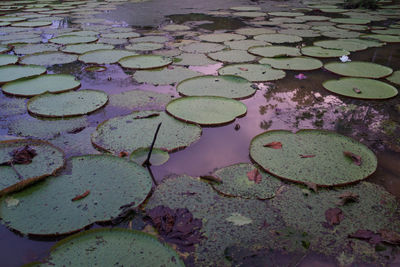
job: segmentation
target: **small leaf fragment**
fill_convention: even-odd
[[[258,184],[261,182],[262,178],[261,174],[259,173],[258,169],[254,169],[254,170],[248,172],[247,175],[247,176],[250,181],[254,181],[257,185]]]
[[[318,188],[317,184],[316,184],[312,182],[305,182],[304,184],[308,187],[306,188],[313,190],[315,192],[319,191],[318,190]]]
[[[200,176],[200,178],[206,180],[218,183],[222,183],[223,181],[219,178],[215,176],[210,175],[206,175],[204,176]]]
[[[137,116],[133,118],[135,119],[144,119],[154,117],[156,117],[160,115],[159,113],[154,113],[144,116]]]
[[[306,155],[300,154],[299,156],[302,158],[312,158],[316,156],[314,155]]]
[[[355,165],[360,166],[362,162],[361,156],[360,156],[348,151],[343,151],[343,154],[347,157],[348,157],[352,160]]]
[[[390,244],[395,245],[399,245],[400,243],[400,233],[394,231],[383,229],[382,229],[378,231],[383,241]]]
[[[266,147],[274,149],[282,149],[282,143],[280,142],[270,142],[272,143],[265,144],[264,147]]]
[[[243,67],[239,67],[239,70],[244,71],[248,71],[248,69]]]
[[[237,226],[241,226],[252,223],[253,222],[251,218],[246,217],[240,214],[241,213],[234,212],[227,219],[226,217],[226,221],[231,222],[235,225]]]
[[[37,155],[36,151],[28,145],[27,145],[23,147],[25,148],[17,149],[13,150],[11,154],[11,155],[13,158],[11,162],[13,164],[27,164],[31,163],[33,158]]]
[[[330,225],[338,225],[343,220],[344,216],[342,210],[338,208],[329,208],[329,209],[325,211],[325,217],[327,221]]]
[[[91,190],[88,190],[83,193],[83,194],[75,196],[71,201],[76,201],[84,198],[89,195],[90,191]]]
[[[349,235],[348,237],[350,238],[354,238],[364,240],[372,244],[377,244],[381,242],[382,240],[381,236],[378,234],[377,234],[370,230],[358,230],[354,233]]]
[[[359,195],[349,191],[347,191],[340,195],[339,198],[341,199],[337,204],[337,205],[342,206],[350,202],[358,202],[359,200]]]
[[[19,199],[18,199],[11,197],[7,197],[5,200],[6,203],[8,208],[17,206],[19,203],[20,202]]]
[[[361,94],[361,90],[355,87],[353,87],[353,91],[358,94]]]

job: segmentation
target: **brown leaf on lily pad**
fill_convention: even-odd
[[[299,156],[302,158],[312,158],[316,156],[314,155],[306,155],[300,154]]]
[[[282,143],[280,142],[273,142],[269,143],[262,146],[270,148],[275,149],[281,149],[282,147]]]
[[[13,150],[11,153],[12,158],[11,163],[14,164],[29,164],[33,161],[32,160],[37,154],[35,150],[27,145],[22,148]]]
[[[248,172],[247,175],[247,176],[250,181],[254,181],[257,185],[258,184],[261,182],[262,178],[261,174],[259,173],[258,169],[254,169],[254,170]]]
[[[360,94],[361,94],[361,90],[355,87],[354,86],[353,90],[355,93]]]
[[[359,195],[349,191],[343,193],[339,196],[340,200],[337,204],[337,205],[342,206],[350,202],[358,202],[359,200]]]
[[[83,193],[83,194],[75,196],[72,200],[71,198],[71,201],[76,201],[84,198],[90,194],[90,190],[88,190]]]
[[[304,183],[307,187],[309,189],[314,190],[312,191],[316,192],[318,191],[318,187],[317,184],[316,184],[312,182],[304,182]]]
[[[325,217],[327,221],[330,225],[338,225],[343,220],[344,216],[342,210],[338,208],[329,208],[329,209],[325,211]]]
[[[383,241],[390,244],[395,245],[400,245],[400,233],[394,231],[383,229],[382,229],[378,231]]]
[[[382,240],[381,236],[378,234],[377,234],[370,230],[357,230],[355,233],[351,234],[348,235],[349,238],[354,238],[364,240],[372,244],[377,244],[381,242]]]
[[[360,166],[362,164],[362,160],[361,156],[360,156],[348,151],[343,151],[343,154],[347,157],[348,157],[352,160],[355,165]]]
[[[243,67],[239,67],[239,70],[244,71],[248,71],[248,69]]]

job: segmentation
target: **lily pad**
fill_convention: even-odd
[[[170,152],[176,151],[184,148],[199,139],[202,131],[199,126],[181,122],[161,111],[139,111],[125,116],[113,118],[104,122],[98,126],[96,131],[92,135],[92,143],[97,147],[103,150],[115,153],[123,151],[130,152],[143,147],[149,147],[152,142],[154,133],[159,123],[162,122],[162,124],[154,147]]]
[[[211,59],[216,60],[221,62],[232,63],[241,63],[254,61],[257,58],[246,51],[240,50],[225,50],[227,51],[221,51],[207,54]]]
[[[11,47],[9,47],[5,45],[0,45],[0,53],[5,53],[11,50]]]
[[[322,186],[335,186],[349,184],[366,178],[376,170],[377,164],[377,159],[373,152],[362,144],[348,137],[333,132],[318,130],[303,130],[299,131],[295,134],[289,131],[283,130],[274,130],[265,132],[253,138],[250,145],[250,155],[253,160],[268,172],[281,178],[300,183],[312,183]],[[352,159],[346,156],[344,152],[348,151],[360,157],[362,163],[359,165],[354,163]],[[282,144],[282,149],[274,149],[266,146],[273,142],[278,142]]]
[[[314,46],[318,46],[329,49],[342,49],[351,52],[359,51],[364,50],[368,48],[368,46],[360,43],[359,42],[355,42],[343,40],[322,40],[324,41],[320,41],[314,42]]]
[[[179,47],[179,49],[185,52],[190,53],[205,53],[216,52],[221,50],[225,48],[225,46],[220,44],[214,43],[200,42],[196,42],[183,46]]]
[[[71,169],[70,174],[66,174],[56,177],[49,177],[43,182],[30,187],[20,192],[10,195],[14,198],[20,200],[19,205],[12,207],[7,207],[4,200],[0,204],[0,211],[3,223],[6,223],[8,227],[24,234],[39,235],[57,235],[75,232],[95,222],[107,221],[121,214],[121,206],[128,204],[132,207],[136,207],[144,201],[152,187],[152,180],[147,170],[139,165],[121,158],[109,155],[88,155],[70,158]]]
[[[168,41],[169,39],[167,37],[163,36],[146,36],[142,37],[134,38],[129,39],[129,42],[132,43],[145,42],[160,43],[164,43]]]
[[[1,176],[0,185],[0,196],[9,193],[20,190],[33,183],[53,174],[64,166],[64,155],[63,151],[47,142],[38,140],[9,140],[0,142],[0,153],[1,163],[6,165],[0,166],[0,172]],[[28,156],[29,152],[26,152],[27,156],[23,155],[19,156],[25,161],[19,163],[15,162],[15,156],[16,151],[25,151],[23,150],[32,152]],[[8,165],[7,162],[11,162]]]
[[[306,57],[296,57],[292,58],[264,58],[259,61],[260,64],[267,64],[274,68],[278,69],[289,70],[303,70],[301,71],[313,70],[321,68],[323,64],[320,60],[312,58]]]
[[[263,17],[267,15],[266,13],[262,12],[257,12],[249,11],[251,12],[244,11],[242,12],[236,12],[232,13],[233,16],[237,16],[241,17],[252,18]]]
[[[250,47],[257,46],[263,46],[272,45],[264,41],[256,40],[240,40],[238,41],[230,41],[224,42],[224,44],[234,50],[243,50],[247,51]]]
[[[233,64],[219,69],[218,72],[221,75],[236,75],[244,78],[252,82],[262,82],[283,79],[286,75],[285,71],[272,69],[269,65],[255,64]]]
[[[398,93],[397,89],[389,84],[371,79],[359,78],[343,78],[338,80],[330,80],[323,83],[324,88],[334,93],[354,98],[363,99],[386,99],[391,98],[397,95]]]
[[[131,56],[125,57],[119,60],[118,62],[121,66],[125,68],[136,69],[150,69],[162,67],[166,66],[172,63],[171,59],[166,57],[155,55],[137,55],[135,56]]]
[[[386,43],[371,39],[365,39],[352,38],[348,39],[340,39],[338,40],[345,41],[356,42],[363,44],[361,45],[365,45],[369,48],[370,47],[381,47],[385,45],[386,45]]]
[[[171,25],[167,25],[163,27],[162,26],[162,30],[169,31],[173,31],[173,32],[177,31],[181,31],[190,30],[190,27],[184,25],[170,24]]]
[[[23,54],[23,55],[40,53],[47,52],[54,52],[58,51],[59,46],[55,44],[45,43],[41,43],[43,44],[39,44],[19,45],[15,45],[13,49],[16,54]]]
[[[113,49],[99,49],[101,50],[96,50],[87,52],[79,56],[79,60],[85,63],[106,64],[110,64],[118,62],[121,59],[125,57],[137,55],[138,54],[132,51]]]
[[[47,92],[57,93],[72,90],[80,87],[80,82],[75,80],[75,77],[70,75],[64,74],[49,74],[43,75],[33,78],[29,79],[22,79],[10,82],[2,86],[3,93],[19,96],[23,96],[28,97],[33,96]]]
[[[283,11],[279,12],[279,11],[277,12],[269,12],[267,13],[271,16],[288,17],[292,17],[303,16],[304,14],[305,13],[295,12],[289,12]]]
[[[301,54],[299,49],[295,47],[279,46],[257,46],[253,47],[250,47],[248,50],[249,53],[264,57],[274,57],[293,56],[300,56]]]
[[[339,62],[333,62],[325,64],[324,68],[336,74],[344,76],[356,77],[371,78],[380,78],[388,76],[394,71],[391,68],[381,65],[375,63],[367,62],[361,62],[354,61],[350,62],[343,63]]]
[[[60,50],[66,53],[81,54],[83,54],[91,51],[103,49],[107,49],[109,50],[114,48],[114,46],[113,45],[105,44],[99,44],[95,43],[97,44],[77,44],[67,45]]]
[[[234,31],[238,34],[252,36],[256,35],[265,34],[276,33],[276,31],[275,29],[261,28],[250,27],[248,28],[241,28]]]
[[[175,67],[171,68],[164,68],[160,70],[159,69],[153,70],[138,70],[133,74],[133,78],[137,81],[143,83],[147,83],[157,85],[167,85],[181,82],[181,81],[198,76],[203,75],[200,73],[186,68],[180,67]]]
[[[313,30],[307,29],[282,29],[284,30],[279,30],[279,33],[284,34],[291,35],[295,35],[301,37],[317,37],[321,35],[321,34]]]
[[[393,71],[392,75],[391,75],[388,77],[386,79],[393,83],[400,85],[400,72],[399,70],[394,72]]]
[[[237,11],[257,11],[261,10],[261,8],[256,6],[233,6],[235,7],[230,7],[230,9]]]
[[[213,176],[221,178],[222,182],[213,184],[213,188],[224,195],[249,199],[268,199],[274,197],[275,193],[282,184],[279,179],[263,171],[259,171],[251,164],[241,163],[219,169],[213,173]],[[256,169],[262,179],[257,183],[249,179],[248,174]]]
[[[142,51],[151,51],[160,49],[164,47],[164,44],[147,42],[139,42],[141,43],[136,43],[125,46],[125,49],[131,50]]]
[[[51,21],[24,21],[22,22],[17,22],[12,24],[11,26],[16,27],[27,27],[31,28],[47,26],[53,25]]]
[[[61,52],[45,52],[43,53],[33,54],[25,56],[20,59],[20,63],[23,64],[33,64],[37,65],[46,66],[58,64],[66,64],[71,63],[77,60],[79,58],[75,55],[68,54]]]
[[[371,22],[372,21],[368,19],[356,18],[333,18],[329,20],[331,21],[330,22],[346,24],[355,24],[362,25],[367,24]]]
[[[219,63],[213,60],[212,60],[204,54],[183,53],[174,58],[175,62],[174,63],[175,65],[188,66],[203,66],[215,64]]]
[[[171,100],[173,96],[169,94],[166,94],[149,91],[135,90],[130,90],[132,91],[123,92],[119,94],[109,95],[109,105],[116,107],[123,108],[131,110],[144,110],[142,109],[151,110],[149,109],[156,110],[164,110],[165,105]]]
[[[128,266],[133,263],[144,266],[149,264],[156,266],[161,265],[166,267],[173,266],[184,266],[184,263],[180,260],[179,256],[173,249],[166,245],[161,243],[154,237],[148,234],[142,232],[119,228],[114,228],[108,229],[104,228],[102,229],[95,229],[76,234],[60,241],[51,250],[50,256],[41,266],[47,266],[62,265],[66,262],[72,266],[99,265],[116,266],[114,265]]]
[[[396,43],[400,42],[400,36],[391,35],[375,34],[364,34],[359,36],[361,37],[359,38],[374,39],[384,42],[391,43]]]
[[[55,37],[49,40],[49,42],[58,44],[63,45],[75,44],[86,43],[90,43],[94,42],[98,40],[98,38],[94,36],[89,36],[69,35],[65,35],[63,36]]]
[[[273,43],[296,43],[302,41],[302,38],[298,36],[292,35],[282,34],[276,33],[278,34],[263,34],[254,36],[254,39],[268,42]]]
[[[356,38],[360,36],[362,34],[358,32],[345,30],[337,29],[338,30],[322,32],[321,35],[323,35],[323,36],[337,39],[340,38]]]
[[[238,40],[242,40],[246,39],[246,37],[242,35],[230,33],[215,33],[213,34],[206,34],[198,36],[199,39],[204,41],[211,42],[216,42],[216,43],[229,41]]]
[[[301,52],[303,55],[320,58],[327,58],[336,57],[340,57],[344,55],[348,55],[351,53],[347,51],[340,49],[329,49],[317,46],[307,46],[302,48],[301,47]]]
[[[238,117],[245,115],[247,111],[246,105],[236,100],[230,98],[215,96],[192,96],[188,97],[184,97],[173,100],[166,106],[166,111],[173,116],[180,120],[205,126],[209,126],[225,124],[233,121]]]
[[[29,100],[27,104],[28,111],[33,114],[40,116],[58,118],[89,114],[103,107],[108,101],[108,95],[102,91],[94,90],[80,90],[78,91],[74,91],[57,94],[48,93],[39,95]]]
[[[150,164],[153,166],[159,166],[163,164],[168,161],[169,157],[168,153],[160,149],[156,148],[152,150],[152,153],[150,159]],[[144,163],[146,161],[148,154],[150,150],[149,148],[139,148],[132,152],[130,156],[130,159],[140,165]]]
[[[17,63],[19,59],[18,56],[6,54],[0,54],[0,66],[10,65],[13,64]]]
[[[46,68],[41,66],[31,65],[22,66],[18,65],[8,65],[6,66],[1,66],[0,69],[0,84],[1,84],[12,81],[22,78],[27,78],[32,77],[46,73]]]
[[[122,32],[118,33],[105,33],[101,34],[101,37],[106,38],[110,38],[120,39],[133,38],[142,36],[138,33],[134,32]]]

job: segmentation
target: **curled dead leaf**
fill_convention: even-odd
[[[306,155],[300,154],[299,156],[302,158],[312,158],[316,156],[314,155]]]
[[[258,169],[254,169],[254,170],[248,172],[247,175],[247,176],[250,181],[254,181],[257,185],[258,184],[261,182],[262,178],[261,174],[259,173]]]
[[[219,178],[211,175],[206,175],[204,176],[200,176],[201,179],[207,180],[213,182],[220,183],[224,182]]]
[[[361,156],[360,156],[348,151],[343,151],[343,154],[347,157],[351,159],[355,165],[360,166],[362,164],[362,160]]]
[[[28,145],[26,145],[22,148],[13,150],[11,153],[12,158],[11,163],[14,164],[29,164],[31,163],[33,158],[37,155],[36,151]]]
[[[269,143],[262,146],[274,149],[282,149],[282,143],[280,142],[273,142]]]
[[[317,184],[316,184],[312,182],[305,182],[304,184],[308,187],[306,188],[313,190],[315,192],[319,191],[318,190],[318,188]]]
[[[361,94],[361,90],[355,87],[354,86],[353,90],[355,93],[360,94]]]
[[[337,208],[329,208],[329,209],[325,211],[325,217],[327,221],[330,225],[338,225],[343,220],[344,216],[344,215],[341,209]]]
[[[90,194],[90,190],[88,190],[83,193],[83,194],[75,196],[72,200],[71,198],[71,201],[76,201],[84,198]]]
[[[239,67],[239,70],[244,71],[248,71],[248,69],[243,67]]]
[[[350,202],[358,202],[359,200],[359,195],[349,191],[345,192],[339,196],[340,200],[337,204],[337,205],[342,206]]]

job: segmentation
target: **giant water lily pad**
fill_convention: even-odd
[[[206,34],[198,36],[199,39],[203,41],[218,43],[221,42],[237,40],[242,40],[246,39],[246,37],[242,35],[230,33],[214,33],[212,34]]]
[[[391,35],[377,34],[363,34],[365,35],[361,35],[360,38],[373,39],[375,39],[383,42],[392,43],[396,43],[400,42],[400,36]]]
[[[302,41],[302,38],[298,36],[293,35],[281,34],[263,34],[254,36],[255,41],[256,40],[260,40],[272,43],[294,43]]]
[[[387,81],[388,80],[393,83],[400,85],[400,72],[399,70],[394,72],[393,72],[391,76],[387,77]]]
[[[206,126],[218,125],[228,123],[233,121],[238,117],[245,115],[247,111],[247,106],[238,101],[229,98],[216,96],[191,96],[189,97],[184,97],[171,101],[166,107],[167,112],[180,120]]]
[[[76,80],[74,76],[65,74],[50,74],[46,75],[42,75],[34,78],[28,79],[22,79],[10,82],[2,86],[3,93],[19,96],[23,96],[28,97],[33,96],[47,92],[56,93],[63,92],[75,89],[80,87],[80,82]]]
[[[216,52],[221,50],[225,48],[225,46],[220,44],[215,43],[201,42],[196,42],[183,46],[179,47],[179,49],[185,52],[190,53],[205,53]]]
[[[0,182],[0,196],[11,192],[19,190],[35,182],[55,173],[58,170],[64,166],[64,155],[63,151],[47,142],[36,140],[9,140],[9,141],[0,141],[0,159],[1,163],[0,170],[1,177]]]
[[[57,118],[58,117],[65,117],[83,115],[93,112],[103,107],[108,101],[108,95],[102,91],[94,90],[81,90],[79,91],[74,91],[57,94],[48,93],[39,95],[29,100],[27,104],[28,111],[33,114],[40,116]]]
[[[340,75],[353,77],[376,78],[380,78],[388,76],[394,71],[391,68],[381,65],[375,63],[367,62],[360,62],[355,61],[351,62],[342,63],[338,62],[333,62],[325,64],[324,68],[332,72]]]
[[[48,41],[56,44],[66,45],[73,44],[87,43],[91,43],[94,42],[98,40],[98,38],[94,36],[88,36],[70,35],[63,35],[65,36],[54,37]]]
[[[202,75],[201,73],[182,67],[174,67],[172,68],[167,68],[152,70],[139,70],[134,73],[133,77],[136,81],[158,85],[167,85],[181,82],[183,80],[194,77]]]
[[[324,88],[334,93],[350,97],[362,99],[384,99],[391,98],[399,94],[396,88],[386,83],[379,81],[371,79],[359,78],[343,78],[338,80],[330,80],[323,83]]]
[[[87,52],[96,50],[105,49],[113,49],[114,47],[113,45],[105,44],[99,44],[95,43],[97,44],[75,44],[67,45],[61,49],[63,52],[68,53],[79,54],[83,54]]]
[[[106,38],[112,38],[120,39],[133,38],[142,36],[138,33],[134,32],[122,32],[118,33],[105,33],[101,34],[101,37]]]
[[[276,192],[282,183],[278,178],[257,169],[252,164],[242,163],[222,168],[214,172],[213,176],[220,178],[223,182],[213,184],[213,188],[224,195],[233,196],[251,199],[266,199],[274,197]],[[259,180],[250,179],[256,176]]]
[[[88,155],[70,158],[71,168],[70,173],[55,177],[49,177],[43,182],[30,187],[23,191],[11,195],[12,198],[20,200],[17,206],[9,207],[4,200],[0,203],[0,213],[3,221],[7,226],[24,234],[43,235],[53,235],[71,233],[79,230],[95,222],[111,220],[121,213],[121,206],[128,204],[132,207],[136,207],[144,201],[151,189],[152,180],[147,170],[141,166],[118,157],[107,155]]]
[[[272,45],[264,41],[256,40],[239,40],[237,41],[228,41],[223,43],[228,46],[232,49],[239,50],[245,50],[247,51],[250,47],[257,46],[261,46]]]
[[[173,96],[169,94],[166,94],[149,91],[135,90],[124,92],[119,94],[109,95],[110,102],[109,100],[109,105],[126,109],[133,110],[145,109],[146,110],[163,110],[166,104],[171,100]]]
[[[301,52],[303,55],[320,58],[327,58],[336,57],[340,57],[344,55],[348,55],[351,53],[347,51],[340,49],[329,49],[317,46],[307,46],[302,48],[301,47]]]
[[[138,42],[140,43],[136,43],[125,46],[125,49],[139,51],[152,51],[160,49],[164,47],[164,44],[159,43],[145,42]]]
[[[204,54],[186,53],[182,53],[174,58],[174,63],[175,65],[188,66],[204,66],[209,65],[216,64],[219,62],[212,60]]]
[[[19,59],[18,56],[6,54],[0,54],[0,66],[3,66],[17,63]]]
[[[356,18],[332,18],[334,19],[330,19],[330,22],[346,24],[355,24],[360,25],[367,24],[371,22],[372,21],[368,19]]]
[[[225,50],[227,51],[222,51],[211,53],[208,54],[208,57],[215,60],[223,62],[232,63],[241,63],[253,61],[257,58],[246,51],[240,50]]]
[[[50,256],[41,266],[46,266],[63,265],[67,262],[72,266],[98,265],[109,266],[113,266],[117,265],[124,266],[128,266],[134,263],[143,266],[149,265],[160,266],[184,266],[184,264],[180,259],[178,254],[171,248],[166,245],[161,243],[154,237],[148,234],[142,232],[119,228],[106,229],[95,229],[76,234],[60,241],[51,249]]]
[[[273,57],[292,56],[300,56],[301,54],[299,49],[295,47],[281,46],[257,46],[253,47],[250,47],[248,50],[249,53],[264,57]]]
[[[350,138],[333,132],[317,130],[302,130],[294,133],[284,130],[274,130],[265,132],[253,138],[250,145],[250,155],[253,160],[269,173],[288,180],[301,183],[313,183],[322,186],[331,186],[349,184],[364,179],[370,175],[376,170],[377,164],[377,159],[373,152],[362,144]],[[280,142],[281,148],[272,145]],[[350,155],[354,155],[353,159]]]
[[[23,64],[32,64],[46,66],[57,64],[64,64],[71,63],[77,60],[79,58],[75,55],[68,54],[61,52],[47,52],[43,53],[40,53],[28,55],[21,58],[20,63]]]
[[[264,58],[259,61],[260,64],[267,64],[273,67],[273,68],[287,70],[304,70],[302,71],[318,69],[323,65],[321,61],[317,59],[306,57],[295,57],[293,58]]]
[[[135,56],[130,56],[123,58],[118,61],[121,66],[125,68],[136,69],[150,69],[162,67],[166,66],[172,63],[172,60],[169,58],[157,55],[139,55]]]
[[[16,27],[27,27],[31,28],[38,27],[48,26],[52,25],[52,21],[24,21],[22,22],[17,22],[12,24],[11,26]]]
[[[322,40],[324,41],[320,41],[314,42],[314,46],[318,46],[329,49],[342,49],[351,52],[359,51],[364,50],[368,48],[368,46],[360,43],[359,42],[355,42],[342,40]]]
[[[29,54],[33,54],[47,52],[53,52],[58,51],[59,46],[55,44],[47,43],[42,43],[40,44],[18,45],[15,45],[13,49],[16,54],[25,54],[23,55]]]
[[[125,57],[137,55],[138,54],[132,51],[113,49],[101,49],[99,50],[95,50],[87,52],[79,56],[79,60],[84,62],[85,63],[106,64],[110,64],[118,62],[120,59]]]
[[[204,76],[196,77],[185,80],[178,84],[177,91],[181,94],[185,96],[220,96],[232,98],[237,99],[245,98],[251,96],[257,91],[252,87],[250,82],[244,78],[238,76],[228,75],[218,76],[206,75]]]
[[[169,156],[168,152],[161,150],[162,149],[153,148],[150,159],[150,164],[153,166],[159,166],[163,164],[168,161],[169,157]],[[150,149],[148,148],[139,148],[132,152],[129,159],[141,165],[145,162],[148,156]]]
[[[199,139],[201,135],[201,128],[198,126],[181,122],[161,111],[139,111],[125,116],[113,118],[104,122],[98,126],[96,131],[92,136],[92,143],[99,148],[110,152],[117,153],[124,151],[131,152],[142,147],[149,147],[152,142],[154,133],[159,123],[162,122],[162,124],[154,147],[170,152],[182,149]]]
[[[284,78],[287,75],[284,71],[271,68],[269,65],[255,64],[233,64],[219,69],[218,72],[221,75],[236,75],[244,78],[252,82],[260,82],[276,80]]]
[[[31,65],[24,66],[16,65],[9,65],[7,66],[1,66],[0,69],[0,84],[1,84],[12,81],[22,78],[27,78],[39,75],[46,73],[46,68],[41,66]]]
[[[261,28],[257,28],[254,27],[250,28],[241,28],[234,31],[238,34],[244,35],[248,35],[251,36],[263,34],[276,33],[276,31],[275,29]]]

